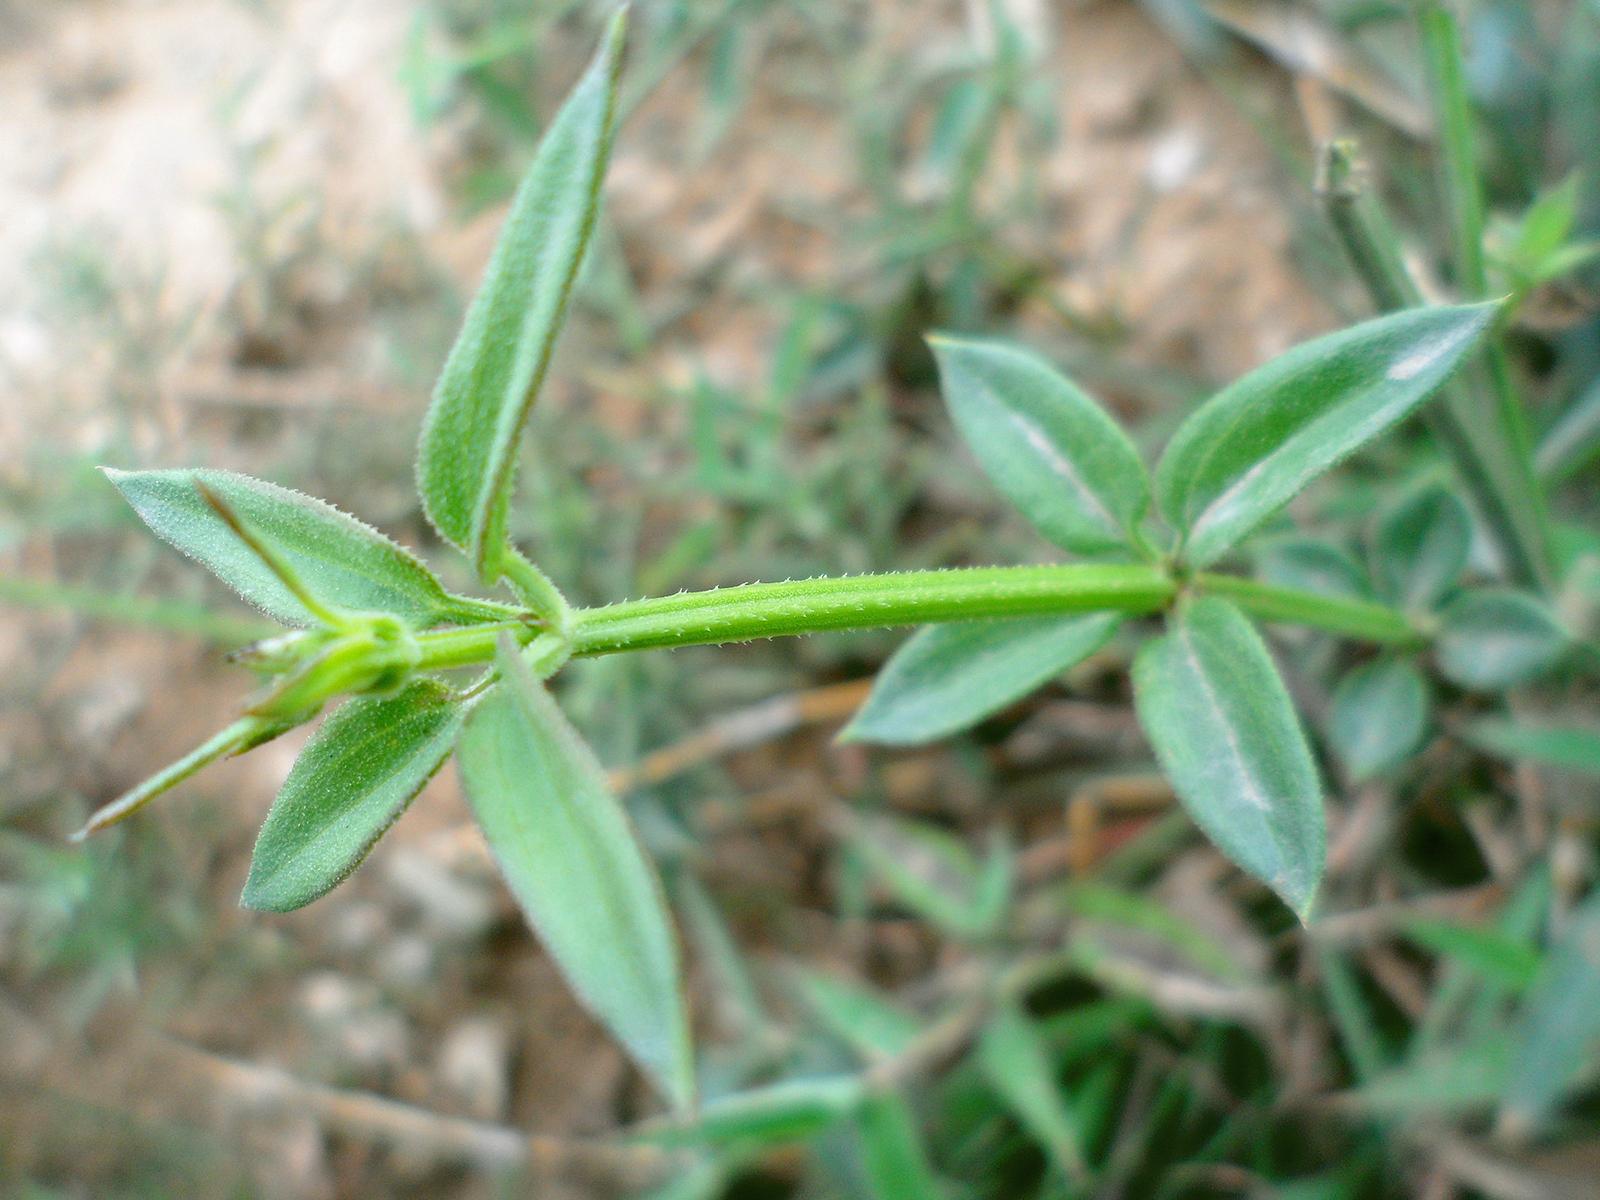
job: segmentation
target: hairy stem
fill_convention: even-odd
[[[1170,607],[1184,588],[1159,568],[1145,565],[1070,564],[963,568],[749,584],[572,610],[570,650],[573,656],[592,656],[640,650],[738,642],[781,636],[1023,616],[1109,611],[1148,616]],[[1380,644],[1411,645],[1424,637],[1400,611],[1372,602],[1327,596],[1226,575],[1202,573],[1188,583],[1191,590],[1225,597],[1261,620],[1301,624]],[[432,631],[418,635],[422,671],[464,667],[493,661],[497,638],[506,633],[523,646],[545,630],[540,622],[497,622],[475,627]]]
[[[575,613],[574,655],[593,655],[641,649],[743,641],[786,635],[1013,616],[1113,610],[1135,613],[1156,612],[1171,602],[1177,586],[1159,570],[1142,566],[1067,565],[971,568],[762,583],[614,604]]]

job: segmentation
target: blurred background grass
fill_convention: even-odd
[[[88,811],[198,739],[242,694],[222,652],[253,635],[251,615],[137,527],[94,466],[229,466],[328,498],[417,548],[438,550],[414,499],[409,460],[428,390],[542,123],[584,60],[607,6],[577,0],[0,0],[0,647],[0,1187],[20,1196],[640,1195],[662,1184],[663,1161],[602,1141],[649,1106],[639,1082],[565,993],[488,867],[451,775],[439,778],[350,884],[300,914],[267,918],[235,908],[253,833],[295,747],[218,766],[143,818],[79,851],[61,840]],[[1104,399],[1150,450],[1208,387],[1367,308],[1318,212],[1311,174],[1319,140],[1355,133],[1433,288],[1448,286],[1420,76],[1403,3],[640,0],[604,221],[528,443],[514,533],[581,603],[755,579],[1049,556],[954,444],[921,337],[935,327],[1003,333],[1038,346]],[[583,661],[563,676],[566,705],[610,765],[630,770],[629,800],[669,878],[690,951],[709,1091],[851,1060],[852,1036],[900,1011],[925,1017],[985,958],[918,910],[873,863],[912,854],[880,810],[945,830],[981,856],[999,835],[1019,853],[1018,942],[1065,946],[1072,968],[1029,998],[1103,1196],[1593,1196],[1597,1092],[1580,1090],[1534,1149],[1487,1140],[1508,1029],[1553,919],[1589,886],[1596,794],[1582,776],[1497,767],[1443,736],[1405,773],[1333,792],[1332,919],[1308,939],[1177,818],[1126,706],[1122,645],[969,736],[924,752],[882,754],[828,740],[898,636],[884,633]],[[1492,206],[1511,222],[1571,170],[1588,171],[1578,232],[1599,226],[1600,16],[1592,4],[1489,0],[1470,6],[1471,69]],[[1593,479],[1600,345],[1592,278],[1539,289],[1516,333],[1536,427],[1565,429],[1564,555],[1582,565],[1568,614],[1586,619],[1600,594]],[[969,1064],[913,1096],[936,1170],[966,1196],[1069,1196],[1043,1136]],[[854,1142],[836,1132],[781,1150],[664,1164],[683,1197],[870,1196]],[[1296,515],[1337,539],[1367,528],[1378,504],[1437,465],[1423,440],[1394,439],[1300,503]],[[1332,646],[1290,643],[1291,681],[1315,723],[1325,707]]]

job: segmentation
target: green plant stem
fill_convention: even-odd
[[[1406,646],[1421,645],[1426,641],[1425,635],[1399,610],[1373,602],[1317,594],[1298,589],[1275,586],[1236,576],[1202,573],[1195,577],[1192,586],[1196,592],[1226,598],[1250,615],[1264,621],[1304,624],[1329,632],[1381,644]]]
[[[1477,170],[1472,116],[1465,78],[1462,45],[1455,16],[1438,0],[1418,4],[1417,17],[1430,100],[1440,146],[1441,188],[1452,226],[1452,246],[1458,285],[1470,298],[1481,298],[1487,293],[1487,276],[1483,248],[1484,219],[1482,195]]]
[[[1547,577],[1546,513],[1526,447],[1519,408],[1509,409],[1485,393],[1480,378],[1474,388],[1459,380],[1447,385],[1438,401],[1421,410],[1431,432],[1457,467],[1457,473],[1483,515],[1513,579],[1540,588]],[[1317,189],[1327,219],[1378,310],[1393,311],[1422,303],[1421,292],[1405,266],[1399,238],[1383,207],[1358,169],[1355,144],[1341,139],[1323,146]]]
[[[1159,570],[1142,566],[1068,565],[968,568],[762,583],[620,603],[575,613],[574,655],[583,656],[652,648],[722,643],[818,632],[1014,616],[1113,610],[1145,614],[1163,609],[1176,595],[1176,585]]]
[[[783,636],[1017,616],[1112,611],[1144,616],[1164,610],[1179,597],[1181,586],[1156,566],[1069,564],[966,568],[758,583],[573,610],[569,647],[573,656],[592,656],[640,650],[736,642]],[[1371,602],[1326,596],[1222,574],[1199,574],[1189,583],[1192,591],[1225,597],[1261,620],[1301,624],[1380,644],[1411,645],[1425,638],[1400,611]],[[475,627],[434,631],[418,635],[422,671],[479,665],[494,660],[496,640],[505,633],[524,646],[543,631],[539,624],[499,622]]]
[[[1440,189],[1452,228],[1452,250],[1457,286],[1468,299],[1487,299],[1489,289],[1484,247],[1484,198],[1477,160],[1473,115],[1465,75],[1463,50],[1457,18],[1441,0],[1425,0],[1416,9],[1430,99],[1439,139],[1440,159]],[[1513,502],[1522,527],[1510,566],[1524,583],[1544,590],[1550,581],[1548,514],[1532,460],[1531,435],[1499,333],[1491,333],[1480,358],[1467,371],[1478,422],[1492,425],[1491,460],[1484,465],[1500,473],[1499,485]]]

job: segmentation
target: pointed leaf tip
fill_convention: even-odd
[[[469,555],[486,583],[499,579],[506,516],[521,436],[545,377],[594,228],[613,139],[628,9],[624,5],[615,13],[594,59],[546,130],[516,196],[480,286],[444,366],[422,430],[417,459],[417,481],[425,512],[439,532]]]
[[[626,812],[609,789],[599,762],[513,648],[503,641],[500,662],[502,681],[468,717],[459,744],[459,764],[471,805],[500,868],[529,921],[580,1001],[617,1039],[675,1107],[686,1110],[694,1100],[693,1058],[677,941],[657,873],[637,841]]]
[[[1311,916],[1324,867],[1325,833],[1321,787],[1310,749],[1289,696],[1263,641],[1243,615],[1227,601],[1210,597],[1187,601],[1169,618],[1167,632],[1147,643],[1136,657],[1133,672],[1136,712],[1145,731],[1187,812],[1227,857],[1271,888],[1306,924]]]
[[[1154,473],[1157,502],[1168,523],[1183,534],[1184,560],[1199,568],[1213,562],[1262,524],[1312,480],[1416,409],[1445,382],[1486,333],[1498,310],[1495,303],[1401,311],[1304,343],[1249,373],[1209,399],[1179,426]]]
[[[452,750],[463,719],[463,705],[449,688],[433,680],[418,680],[392,696],[351,700],[329,717],[301,753],[272,806],[258,836],[240,905],[252,910],[282,912],[295,910],[324,895],[349,875],[439,769]]]

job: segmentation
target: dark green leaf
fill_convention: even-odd
[[[106,468],[105,474],[154,533],[210,570],[252,604],[273,617],[293,625],[312,625],[315,620],[268,566],[205,501],[195,483],[203,484],[224,501],[253,534],[285,561],[317,599],[344,609],[388,611],[418,628],[440,623],[493,619],[509,611],[502,606],[451,596],[417,558],[367,525],[320,500],[237,473],[202,469],[123,471]]]
[[[620,11],[609,27],[596,58],[547,129],[517,195],[498,244],[444,368],[421,435],[417,468],[419,490],[427,513],[439,532],[469,555],[487,583],[499,578],[506,514],[521,433],[544,378],[594,226],[612,140],[625,22]]]
[[[659,882],[594,756],[514,650],[503,642],[499,662],[503,682],[469,715],[460,740],[460,768],[472,806],[489,845],[526,915],[576,994],[619,1040],[677,1107],[688,1107],[693,1097],[693,1063],[675,939]]]
[[[1419,747],[1427,730],[1430,703],[1426,681],[1414,665],[1404,659],[1390,658],[1360,666],[1343,677],[1332,696],[1328,718],[1329,741],[1352,781],[1360,783],[1404,761]]]
[[[1156,471],[1156,497],[1169,523],[1182,534],[1184,559],[1197,567],[1211,563],[1267,519],[1314,478],[1410,413],[1443,383],[1476,344],[1495,316],[1495,304],[1402,311],[1305,343],[1243,377],[1205,403],[1177,430]]]
[[[805,1140],[852,1112],[866,1094],[861,1080],[854,1076],[828,1076],[779,1082],[722,1097],[705,1104],[692,1121],[655,1123],[639,1128],[637,1137],[664,1146],[695,1146],[733,1144],[765,1146]]]
[[[1377,527],[1375,542],[1377,573],[1387,595],[1409,611],[1427,611],[1437,605],[1458,582],[1468,563],[1472,537],[1471,516],[1464,502],[1443,486],[1433,485],[1415,492],[1386,514]]]
[[[1310,751],[1289,696],[1263,642],[1245,618],[1229,602],[1209,597],[1184,603],[1169,620],[1168,631],[1142,647],[1132,671],[1138,717],[1178,795],[1195,821],[1235,863],[1270,886],[1304,921],[1308,917],[1324,867],[1325,834],[1320,785]]]
[[[911,637],[884,665],[865,704],[841,735],[842,739],[901,745],[932,741],[968,727],[1031,692],[1104,646],[1121,622],[1118,613],[1093,613],[1074,617],[1029,617],[930,626]]]
[[[1461,731],[1465,740],[1494,755],[1515,760],[1525,760],[1588,774],[1600,775],[1600,730],[1574,726],[1564,727],[1542,726],[1490,719],[1473,722]]]
[[[1441,674],[1462,687],[1480,690],[1498,690],[1527,682],[1553,667],[1567,649],[1568,637],[1548,608],[1531,596],[1506,589],[1482,589],[1461,594],[1441,611],[1441,626],[1435,641],[1435,652]]]
[[[869,1192],[873,1200],[939,1200],[944,1194],[930,1165],[913,1116],[906,1102],[897,1092],[887,1091],[869,1097],[856,1111],[856,1125]]]
[[[1593,1065],[1600,1036],[1600,893],[1594,894],[1569,914],[1544,969],[1522,1012],[1512,1042],[1514,1046],[1511,1074],[1504,1093],[1503,1111],[1508,1121],[1524,1129],[1537,1126],[1549,1116],[1579,1074]]]
[[[349,875],[448,757],[460,727],[464,709],[448,687],[431,680],[418,680],[393,696],[352,700],[330,716],[301,753],[261,828],[241,902],[247,908],[279,912],[294,910],[325,894]]]
[[[1137,528],[1149,504],[1149,485],[1144,467],[1128,438],[1092,399],[1034,354],[1002,342],[930,338],[939,366],[943,393],[955,423],[991,480],[1048,538],[1073,553],[1094,554],[1126,549],[1138,543]]]
[[[1032,1020],[1014,1005],[1002,1005],[989,1020],[978,1039],[977,1062],[985,1078],[1028,1131],[1044,1146],[1056,1163],[1069,1178],[1080,1179],[1084,1169],[1080,1135],[1075,1118],[1059,1082],[1047,1048]]]

